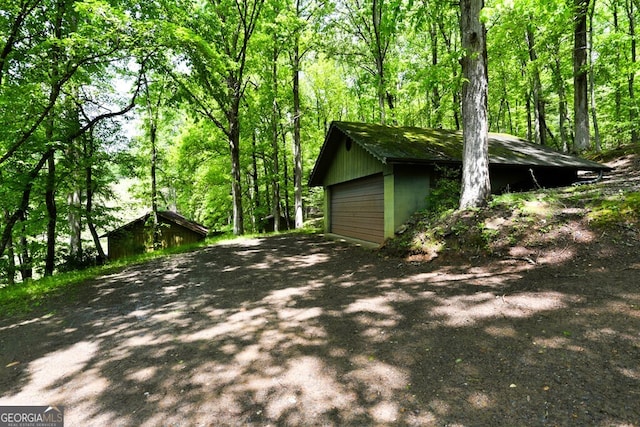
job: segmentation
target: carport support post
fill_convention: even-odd
[[[386,170],[384,173],[384,238],[385,240],[394,236],[395,232],[395,179],[393,170]]]

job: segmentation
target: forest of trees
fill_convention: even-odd
[[[109,204],[115,184],[126,179],[138,180],[132,194],[148,207],[173,208],[211,228],[240,234],[260,230],[271,214],[278,229],[301,225],[310,209],[318,208],[320,195],[307,189],[306,181],[332,119],[454,129],[462,129],[463,41],[460,30],[461,4],[445,0],[0,0],[0,285],[76,267],[106,257],[98,236],[117,225],[118,208]],[[564,151],[579,152],[638,142],[638,67],[636,32],[640,0],[488,0],[480,16],[485,28],[488,78],[487,129],[514,134]]]

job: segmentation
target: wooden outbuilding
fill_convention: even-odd
[[[395,231],[416,211],[426,208],[427,197],[441,167],[461,168],[463,140],[461,132],[410,127],[397,127],[348,122],[332,122],[309,180],[309,186],[323,186],[325,193],[324,208],[326,233],[377,244],[394,235]],[[550,148],[533,144],[511,135],[491,133],[489,137],[490,180],[493,193],[532,189],[537,186],[552,187],[569,185],[577,181],[579,171],[602,172],[610,169],[601,164],[559,152]]]
[[[103,237],[108,237],[108,255],[111,260],[139,254],[153,250],[153,229],[151,213],[148,213],[141,217],[107,233]],[[198,242],[204,240],[208,233],[208,229],[202,225],[190,220],[175,212],[167,211],[158,211],[158,221],[160,225],[160,244],[162,248],[169,248]]]

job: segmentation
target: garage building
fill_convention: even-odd
[[[309,180],[309,186],[322,186],[324,190],[325,233],[368,243],[381,244],[395,232],[416,211],[426,208],[427,197],[441,167],[462,167],[462,132],[408,127],[398,127],[350,122],[332,122]],[[510,135],[491,133],[489,139],[490,181],[493,193],[531,189],[537,186],[552,187],[568,185],[578,180],[579,171],[602,172],[610,168],[594,162],[559,152],[547,147],[536,145]]]

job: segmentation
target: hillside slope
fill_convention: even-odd
[[[517,260],[535,264],[557,263],[578,256],[596,256],[603,252],[625,254],[629,252],[635,253],[640,246],[640,147],[625,147],[594,159],[615,168],[596,183],[556,189],[543,189],[531,192],[507,194],[493,197],[488,208],[462,212],[448,211],[438,215],[422,211],[412,217],[401,234],[386,243],[382,253],[405,258],[411,261],[429,261],[435,264],[447,264],[486,259]]]

